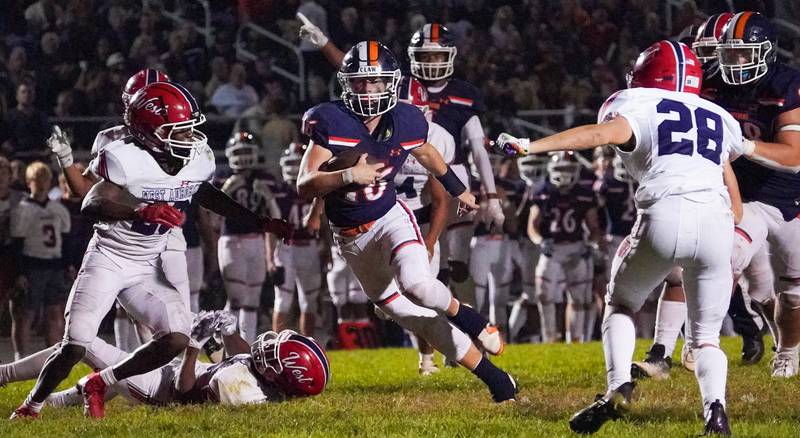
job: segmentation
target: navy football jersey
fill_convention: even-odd
[[[583,224],[587,213],[590,209],[597,207],[597,199],[595,194],[592,190],[581,185],[577,184],[564,193],[548,181],[546,181],[535,189],[533,196],[533,204],[538,206],[540,210],[540,233],[544,239],[552,239],[554,243],[570,243],[584,240]]]
[[[423,113],[412,105],[400,102],[390,111],[382,115],[381,123],[384,127],[385,138],[375,139],[359,117],[346,108],[341,100],[320,104],[308,110],[303,117],[303,131],[314,143],[331,151],[334,156],[356,146],[369,154],[371,160],[377,160],[385,164],[381,172],[381,178],[377,183],[367,186],[352,184],[333,191],[325,196],[325,211],[330,222],[336,227],[353,227],[373,221],[385,215],[396,204],[396,191],[394,179],[411,150],[423,145],[427,140],[428,125]]]
[[[775,124],[777,117],[783,113],[800,107],[800,72],[782,63],[771,64],[768,73],[752,86],[730,86],[722,82],[718,74],[704,81],[701,96],[725,108],[740,124],[744,136],[749,139],[769,142],[774,141],[776,135]],[[743,201],[760,201],[778,208],[787,222],[800,215],[800,174],[794,174],[773,170],[746,159],[738,159],[731,163],[737,177]]]
[[[456,146],[453,164],[466,164],[468,153],[462,142],[462,129],[470,118],[475,115],[479,116],[484,111],[483,100],[479,90],[468,82],[456,79],[449,79],[445,86],[441,90],[433,91],[427,87],[428,97],[430,108],[433,113],[433,121],[446,129],[454,138]],[[407,74],[401,84],[400,96],[404,96],[409,85]]]
[[[298,195],[294,184],[281,183],[277,185],[273,193],[280,212],[280,218],[285,220],[291,224],[294,229],[293,239],[313,239],[315,236],[310,235],[303,226],[302,221],[305,216],[311,210],[311,203]]]
[[[608,223],[608,233],[615,236],[627,236],[630,232],[637,217],[637,213],[634,196],[636,188],[636,184],[632,182],[624,182],[614,178],[612,174],[607,173],[600,181],[597,191],[599,197],[604,200],[604,207],[606,219]]]
[[[228,178],[220,189],[237,202],[262,217],[273,216],[278,213],[272,209],[274,198],[272,192],[277,183],[273,176],[265,172],[254,172],[235,173]],[[261,229],[254,224],[247,224],[223,218],[222,227],[222,235],[228,235],[260,233]]]

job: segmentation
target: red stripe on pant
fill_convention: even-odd
[[[375,303],[375,305],[380,307],[388,304],[400,297],[400,293],[399,292],[395,292],[388,297]]]
[[[736,233],[743,237],[748,243],[752,243],[752,239],[748,233],[742,229],[738,227],[735,227],[735,233]]]

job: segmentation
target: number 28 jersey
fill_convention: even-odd
[[[192,197],[202,183],[210,180],[213,176],[215,168],[214,154],[208,146],[197,152],[194,158],[181,168],[176,175],[170,175],[165,172],[150,153],[132,143],[131,137],[126,137],[109,144],[102,149],[97,157],[90,162],[89,169],[102,178],[119,186],[144,203],[167,202],[184,212],[188,207]],[[95,226],[95,233],[91,245],[134,260],[147,260],[156,258],[166,247],[169,228],[137,219],[126,221],[100,221]]]
[[[722,176],[722,164],[732,156],[742,155],[742,137],[739,125],[734,118],[721,107],[694,94],[650,88],[633,88],[619,91],[608,98],[601,108],[597,119],[601,123],[622,115],[627,120],[635,137],[635,148],[632,152],[617,151],[627,170],[639,184],[635,197],[638,208],[646,208],[662,198],[677,195],[689,196],[703,192],[717,192],[727,199],[727,193]]]

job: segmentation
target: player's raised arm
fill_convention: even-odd
[[[318,26],[315,25],[303,14],[299,12],[295,16],[303,23],[299,32],[300,38],[311,43],[318,48],[332,66],[338,68],[341,64],[345,54],[331,42]]]
[[[583,150],[608,145],[625,145],[635,141],[632,129],[624,117],[617,117],[605,123],[585,125],[573,128],[532,142],[527,138],[517,138],[505,133],[500,134],[492,147],[493,151],[501,155],[512,156],[524,155],[566,150]]]
[[[426,143],[421,146],[412,150],[411,153],[429,172],[433,174],[451,196],[456,198],[470,209],[478,209],[479,207],[475,201],[475,197],[464,185],[449,166],[445,162],[441,155],[435,147],[429,143]]]
[[[741,220],[743,215],[743,205],[737,179],[729,161],[726,161],[723,166],[723,181],[727,188],[731,202],[731,207],[734,217],[734,224],[738,224]]]
[[[62,131],[58,125],[54,125],[52,134],[47,140],[48,146],[56,156],[60,166],[62,169],[69,187],[74,194],[83,198],[97,181],[93,174],[89,171],[83,172],[82,168],[74,163],[73,155],[70,141],[66,134]]]
[[[297,186],[298,193],[301,197],[310,200],[316,197],[322,197],[335,190],[353,183],[363,185],[373,184],[381,175],[378,170],[383,167],[384,163],[377,163],[371,164],[367,163],[367,153],[362,154],[354,165],[344,169],[327,172],[320,169],[323,165],[334,157],[330,150],[311,142],[305,153],[301,162]]]

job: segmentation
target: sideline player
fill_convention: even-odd
[[[397,61],[389,50],[375,41],[361,41],[347,53],[337,75],[343,90],[342,100],[321,104],[307,111],[303,119],[303,131],[312,139],[302,161],[298,185],[298,193],[306,198],[323,197],[327,216],[335,236],[336,243],[370,299],[388,316],[400,325],[425,339],[446,356],[455,359],[486,383],[496,403],[515,399],[516,385],[512,378],[483,357],[470,338],[494,354],[502,353],[503,343],[500,333],[476,312],[453,298],[449,290],[430,273],[427,252],[413,214],[404,203],[397,201],[394,177],[410,153],[441,182],[446,190],[469,208],[477,208],[474,198],[442,159],[435,147],[426,142],[428,127],[423,114],[414,106],[398,101],[397,92],[401,76]],[[343,170],[326,171],[329,160],[334,162],[341,157],[342,162],[348,155],[356,164],[342,163]],[[400,289],[395,291],[385,289],[395,279]],[[447,315],[453,326],[441,315]]]
[[[162,268],[155,262],[166,246],[169,228],[180,225],[184,218],[182,211],[193,197],[202,205],[221,215],[245,222],[261,223],[265,230],[288,235],[288,229],[283,222],[261,218],[235,202],[207,182],[213,175],[215,163],[205,135],[195,128],[206,120],[191,94],[180,85],[168,82],[155,82],[139,90],[132,98],[125,115],[126,123],[132,135],[108,144],[90,164],[92,171],[104,179],[91,188],[82,206],[82,212],[100,219],[67,303],[65,335],[58,349],[49,357],[35,386],[21,406],[14,411],[12,418],[38,416],[45,399],[83,357],[88,346],[96,336],[100,322],[117,299],[139,321],[153,329],[154,337],[123,362],[91,374],[83,386],[89,416],[101,418],[104,414],[103,395],[107,387],[117,381],[153,370],[165,364],[186,347],[191,319],[187,299],[172,285],[164,282]]]
[[[617,92],[606,100],[598,115],[599,124],[582,126],[533,142],[501,134],[495,146],[507,153],[531,153],[567,149],[584,149],[604,145],[613,145],[630,173],[640,184],[636,194],[638,217],[632,231],[616,252],[606,299],[607,304],[602,330],[607,372],[607,393],[569,419],[570,429],[580,433],[595,433],[606,421],[618,418],[630,404],[634,385],[631,380],[631,363],[635,342],[634,314],[652,291],[676,265],[682,266],[688,311],[689,337],[696,364],[695,372],[700,388],[706,433],[730,434],[725,408],[727,360],[719,345],[719,336],[732,284],[731,256],[734,224],[728,187],[733,195],[734,210],[738,216],[741,210],[735,178],[728,162],[729,156],[746,154],[739,125],[724,109],[699,97],[703,73],[699,61],[685,44],[660,40],[641,53],[629,78],[628,89]]]
[[[223,218],[218,246],[218,254],[219,266],[227,296],[226,308],[238,316],[243,338],[249,342],[253,342],[257,334],[258,313],[262,288],[267,274],[266,257],[266,236],[260,224],[254,222],[244,223]],[[221,191],[259,216],[264,217],[280,218],[280,213],[270,186],[275,184],[273,177],[257,170],[259,148],[251,134],[244,132],[235,133],[229,140],[225,150],[229,166],[233,173],[223,184]]]

